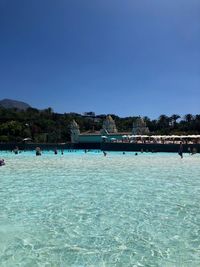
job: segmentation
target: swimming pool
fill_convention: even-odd
[[[0,168],[0,266],[50,266],[71,266],[75,267],[98,266],[177,266],[199,266],[200,260],[200,155],[185,155],[182,160],[177,154],[159,153],[139,153],[136,157],[134,152],[124,154],[111,152],[105,157],[99,151],[92,151],[85,154],[84,151],[66,152],[56,155],[51,152],[44,152],[42,156],[36,157],[34,152],[25,152],[15,155],[10,152],[0,152],[0,157],[5,159],[6,165]]]

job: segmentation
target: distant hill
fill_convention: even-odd
[[[31,107],[30,105],[24,102],[19,101],[15,100],[7,99],[2,99],[4,100],[0,100],[0,107],[2,107],[8,109],[15,108],[21,110],[26,110],[26,109]]]

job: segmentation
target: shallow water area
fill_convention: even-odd
[[[70,266],[74,267],[99,266],[168,266],[191,266],[199,266],[200,260],[200,154],[193,155],[185,154],[182,160],[177,154],[169,153],[139,153],[135,157],[135,153],[109,152],[106,157],[100,151],[91,151],[87,153],[83,151],[64,151],[64,155],[55,155],[50,151],[44,151],[41,156],[36,157],[34,152],[23,152],[17,155],[10,152],[0,152],[0,157],[5,159],[6,165],[0,168],[0,266],[10,267],[19,266]]]

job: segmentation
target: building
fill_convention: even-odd
[[[148,134],[149,130],[146,124],[142,118],[138,118],[137,120],[133,122],[133,125],[132,132],[118,132],[115,122],[111,116],[107,116],[103,123],[102,128],[100,131],[96,132],[90,132],[80,133],[79,125],[73,120],[70,127],[71,135],[71,142],[74,143],[98,143],[108,141],[112,142],[120,140],[120,141],[125,140],[131,135],[141,135]]]
[[[85,117],[95,117],[95,112],[89,111],[91,112],[84,112],[83,115]]]
[[[116,133],[118,132],[116,126],[115,122],[111,116],[109,116],[111,115],[107,116],[105,120],[103,121],[103,125],[101,131],[99,132],[103,135],[106,134],[104,135]]]
[[[75,122],[77,121],[73,120],[70,126],[71,136],[71,142],[73,143],[77,143],[79,142],[79,138],[80,134],[79,125]]]
[[[147,126],[146,125],[145,121],[141,118],[139,118],[141,117],[137,118],[135,122],[133,122],[132,134],[135,135],[147,135],[149,134],[149,130]]]

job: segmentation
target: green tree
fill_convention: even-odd
[[[173,126],[175,126],[177,124],[177,120],[182,117],[179,116],[181,115],[176,114],[173,114],[170,118],[172,125]]]
[[[184,117],[185,121],[188,123],[190,123],[194,118],[192,114],[186,114]]]

